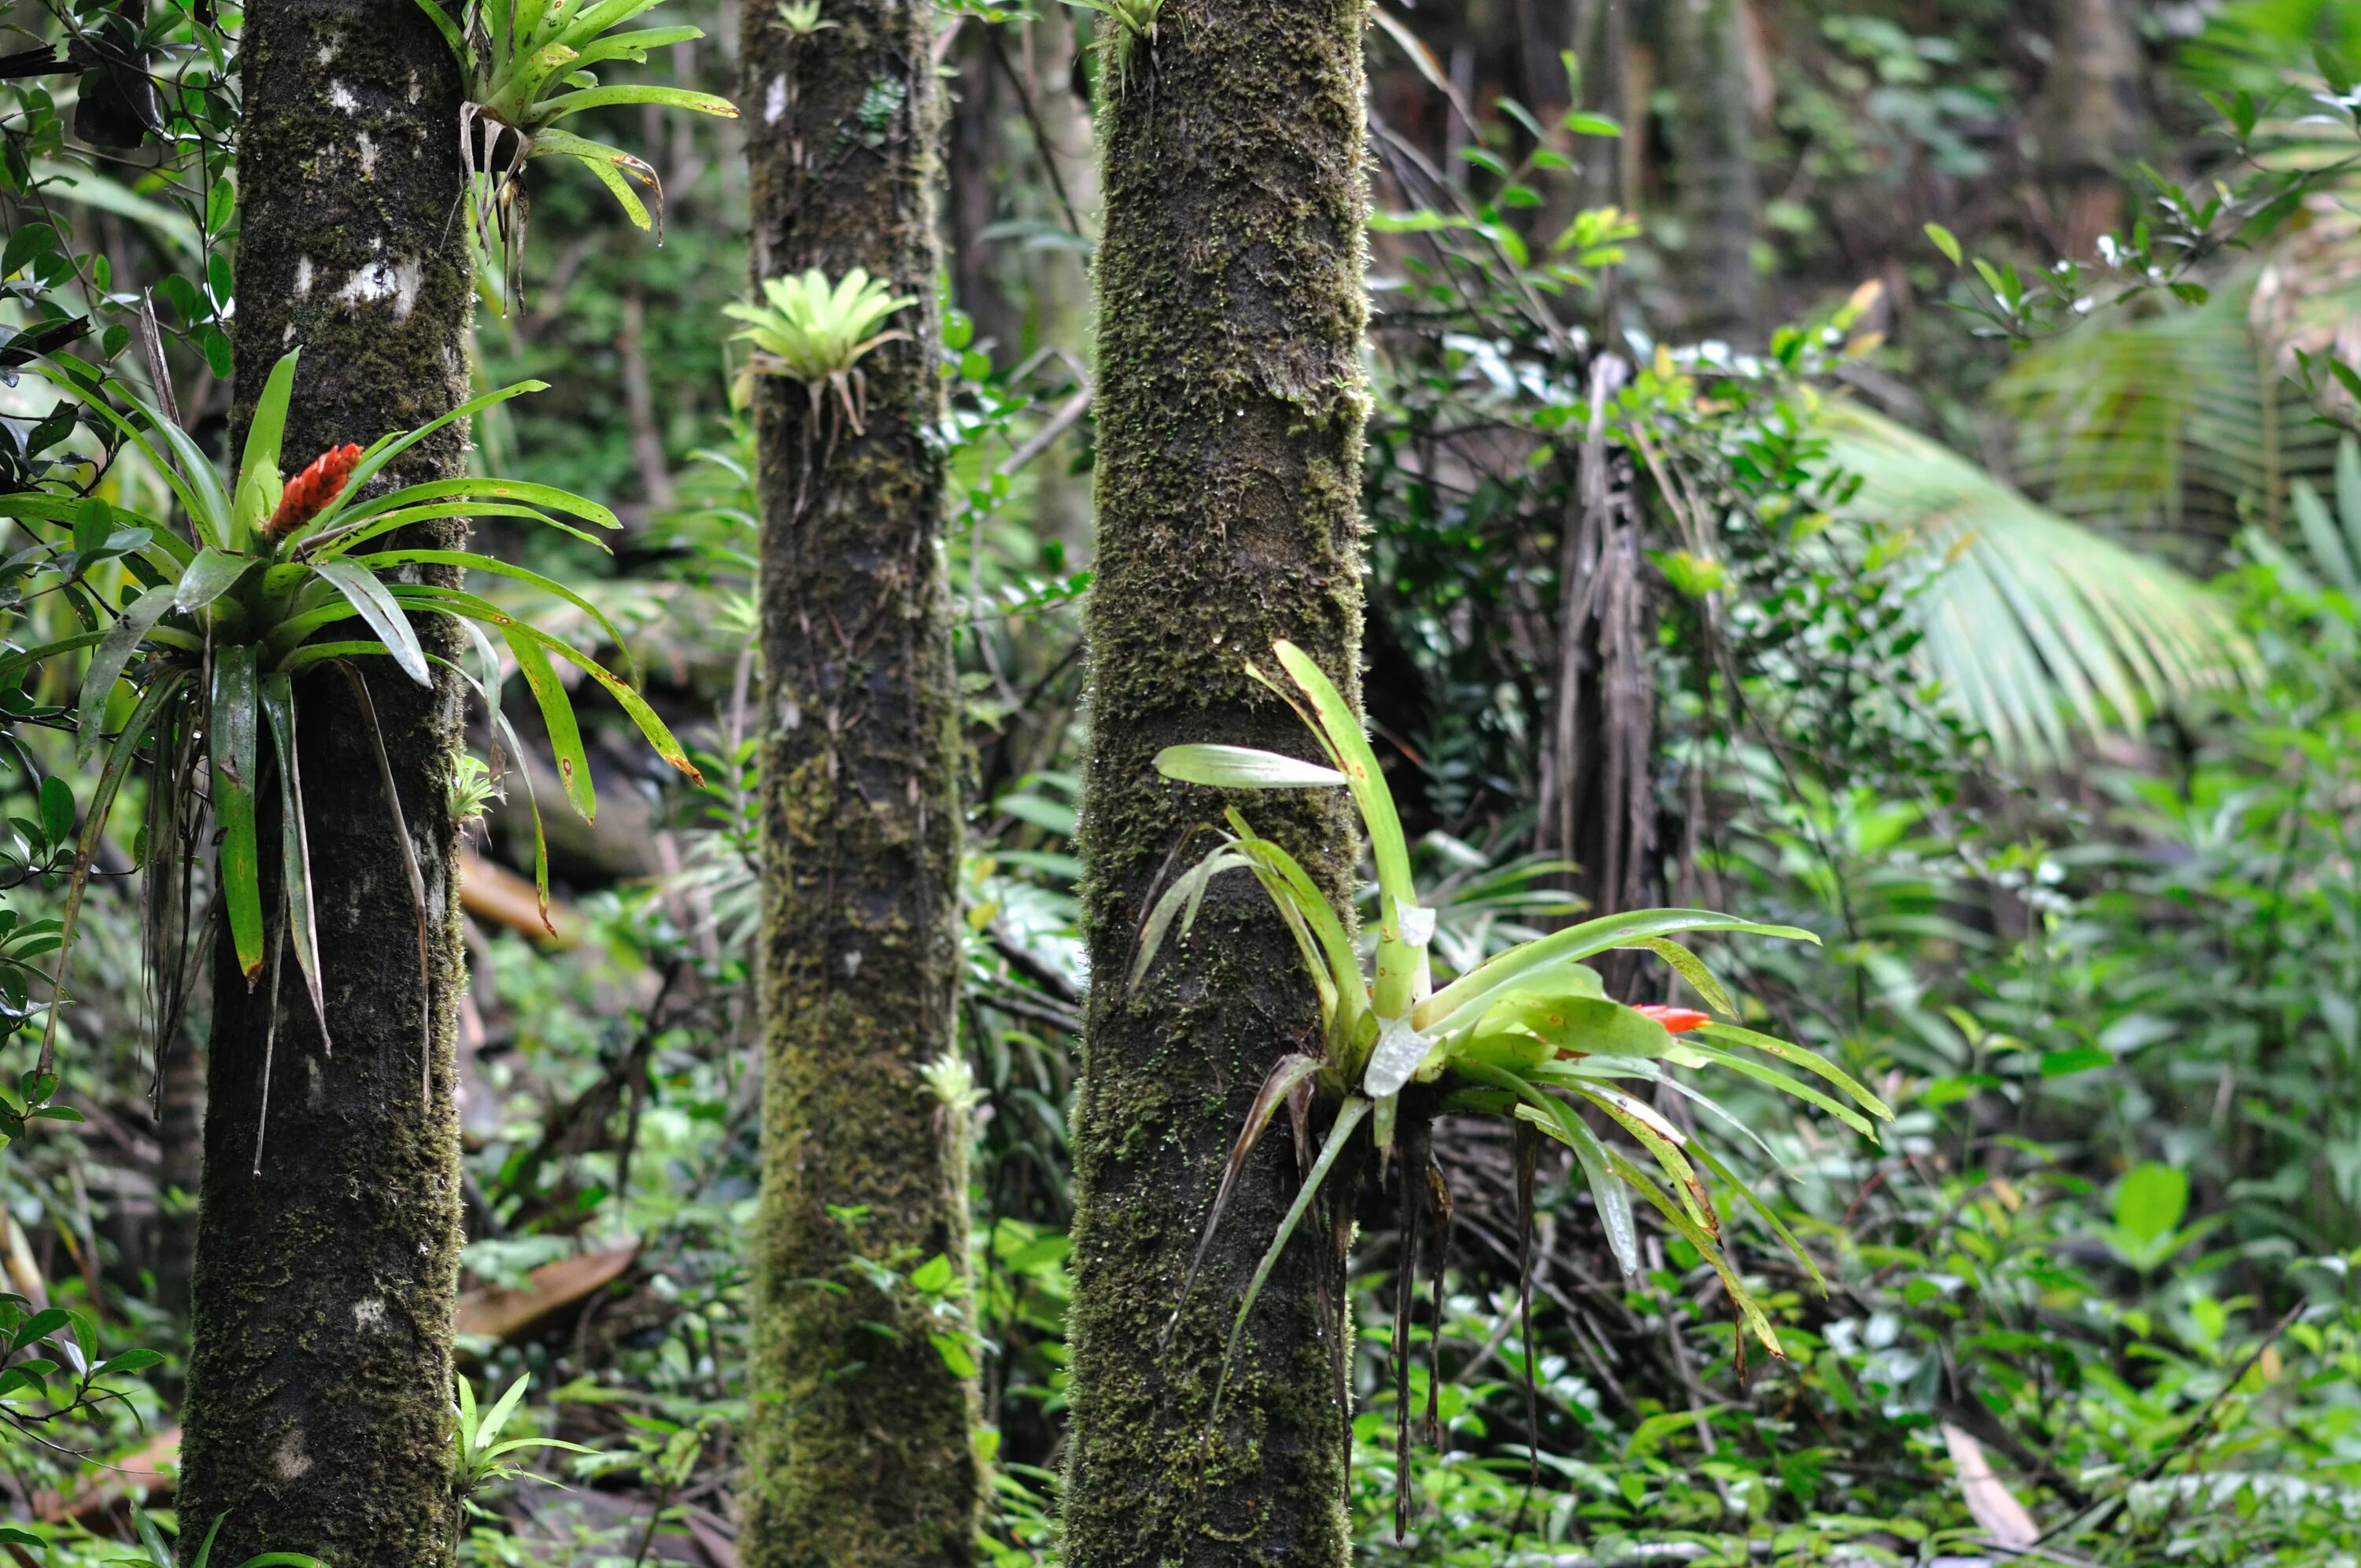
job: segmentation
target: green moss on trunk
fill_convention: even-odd
[[[941,112],[927,0],[829,0],[827,28],[799,38],[782,27],[771,0],[749,0],[743,20],[757,280],[814,267],[833,279],[858,266],[920,301],[888,323],[909,334],[867,356],[865,434],[829,402],[816,418],[801,385],[767,379],[758,392],[763,662],[764,914],[761,971],[765,1050],[763,1199],[756,1256],[752,1506],[740,1553],[750,1568],[947,1568],[972,1561],[982,1480],[972,1441],[975,1395],[938,1354],[925,1301],[907,1288],[881,1291],[847,1266],[855,1252],[906,1272],[940,1255],[967,1278],[966,1127],[927,1087],[921,1069],[956,1043],[958,741],[941,546],[944,474],[927,431],[939,416],[933,188]],[[851,1229],[829,1211],[862,1211]]]
[[[324,1048],[291,961],[282,966],[266,1155],[254,1171],[269,994],[250,994],[218,943],[180,1516],[184,1562],[214,1518],[225,1519],[212,1560],[233,1564],[261,1550],[308,1552],[341,1568],[432,1568],[453,1558],[456,1520],[449,1484],[451,1339],[461,1227],[452,1047],[461,967],[454,835],[443,795],[460,738],[458,689],[446,671],[429,692],[380,659],[362,659],[429,895],[432,987],[422,993],[411,894],[366,732],[348,686],[333,670],[298,684],[299,738],[333,1055]],[[336,443],[371,439],[446,411],[464,395],[463,332],[471,303],[455,149],[457,75],[442,39],[414,5],[381,0],[260,0],[246,11],[236,385],[241,422],[272,363],[291,346],[304,350],[284,445],[291,468]],[[397,477],[405,482],[457,473],[462,442],[455,431],[412,452]],[[432,1094],[421,1095],[421,1012],[431,1021]],[[422,625],[429,647],[452,652],[451,628]]]
[[[1289,936],[1250,878],[1221,878],[1191,939],[1170,951],[1137,994],[1125,986],[1151,886],[1171,855],[1203,852],[1221,797],[1159,779],[1151,759],[1170,743],[1219,740],[1309,754],[1312,743],[1292,712],[1246,677],[1241,661],[1292,638],[1356,694],[1360,615],[1357,489],[1363,418],[1363,6],[1355,0],[1167,0],[1156,45],[1133,43],[1126,84],[1105,107],[1105,235],[1100,249],[1099,567],[1090,613],[1093,729],[1082,826],[1092,991],[1075,1150],[1078,1202],[1071,1432],[1064,1515],[1065,1561],[1078,1568],[1345,1563],[1347,1422],[1333,1378],[1342,1260],[1309,1223],[1272,1277],[1250,1323],[1218,1427],[1202,1442],[1235,1303],[1297,1184],[1284,1135],[1258,1149],[1169,1351],[1159,1343],[1231,1141],[1264,1072],[1281,1053],[1317,1049],[1317,1012]],[[1238,798],[1257,828],[1286,842],[1333,891],[1351,877],[1354,839],[1342,793]],[[1112,53],[1101,64],[1105,84],[1123,74]]]

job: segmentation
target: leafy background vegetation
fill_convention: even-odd
[[[1811,1047],[1870,1085],[1898,1114],[1873,1143],[1776,1095],[1720,1092],[1743,1135],[1700,1128],[1827,1277],[1825,1292],[1747,1210],[1725,1208],[1728,1247],[1788,1354],[1768,1364],[1741,1342],[1708,1259],[1642,1215],[1641,1268],[1625,1275],[1587,1188],[1543,1162],[1528,1333],[1520,1310],[1517,1152],[1506,1133],[1446,1118],[1434,1138],[1458,1200],[1440,1310],[1413,1315],[1405,1390],[1444,1437],[1398,1462],[1389,1324],[1414,1269],[1373,1201],[1355,1258],[1355,1507],[1371,1563],[2349,1563],[2361,1551],[2361,455],[2353,421],[2352,82],[2361,9],[2326,3],[2137,8],[2126,27],[2139,115],[2096,171],[2064,157],[2075,9],[1962,1],[1850,10],[1833,0],[1739,6],[1754,197],[1744,237],[1763,330],[1707,340],[1694,258],[1708,253],[1675,41],[1638,13],[1382,5],[1371,31],[1376,397],[1364,505],[1372,562],[1367,697],[1439,958],[1454,970],[1630,887],[1803,928],[1818,948],[1735,938],[1715,953],[1751,1022]],[[486,407],[475,422],[485,472],[594,497],[622,521],[613,553],[488,517],[477,547],[588,596],[614,624],[487,576],[472,587],[610,666],[635,659],[703,782],[663,767],[614,708],[583,703],[581,755],[607,808],[545,821],[556,901],[545,929],[529,880],[536,863],[521,769],[546,802],[546,736],[476,735],[463,1013],[469,1563],[733,1562],[759,1095],[751,988],[756,836],[751,439],[729,389],[744,292],[744,124],[631,102],[582,106],[582,133],[632,148],[662,178],[664,245],[578,167],[536,170],[521,220],[482,278],[474,369],[479,390],[543,379],[538,396]],[[950,526],[971,801],[961,1063],[944,1065],[974,1124],[972,1332],[941,1257],[868,1256],[840,1214],[865,1284],[942,1308],[937,1348],[974,1368],[994,1487],[988,1555],[1004,1565],[1054,1561],[1071,1214],[1068,1117],[1085,977],[1075,932],[1081,601],[1090,586],[1093,27],[1128,27],[1122,10],[945,6]],[[71,733],[80,677],[0,656],[0,1517],[28,1563],[122,1557],[136,1505],[174,1527],[170,1462],[181,1381],[206,1002],[201,987],[159,1062],[133,877],[140,809],[117,810],[83,909],[55,1079],[36,1070],[73,847],[98,782]],[[160,476],[75,417],[71,356],[148,388],[139,316],[152,305],[161,369],[198,441],[225,444],[234,313],[237,13],[26,4],[0,110],[0,485],[10,495],[94,494],[126,514],[166,505]],[[137,547],[112,521],[16,508],[0,552],[0,616],[14,648],[96,627]],[[634,79],[708,93],[732,91],[737,15],[686,0]],[[2092,189],[2135,255],[2119,268],[2053,271]],[[1694,1001],[1635,973],[1609,976],[1633,1001]]]

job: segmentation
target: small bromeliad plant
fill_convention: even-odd
[[[0,516],[75,525],[77,534],[126,541],[125,587],[111,624],[0,656],[0,680],[16,681],[32,664],[87,652],[74,727],[84,757],[105,751],[67,880],[53,993],[38,1071],[49,1071],[81,897],[122,784],[145,756],[150,773],[141,837],[152,1022],[160,1041],[177,1024],[188,938],[188,869],[203,845],[215,844],[215,917],[250,988],[268,978],[276,995],[281,950],[291,948],[328,1047],[298,748],[297,680],[312,671],[336,670],[351,689],[376,753],[390,838],[399,846],[412,894],[423,978],[429,959],[424,882],[396,790],[362,663],[382,660],[422,686],[445,663],[482,696],[494,736],[522,751],[500,703],[501,640],[540,707],[567,797],[587,818],[597,806],[578,722],[554,661],[568,663],[611,693],[662,758],[694,779],[697,769],[634,685],[573,646],[452,581],[467,571],[502,576],[564,600],[588,615],[619,648],[623,637],[588,598],[549,577],[478,553],[404,545],[386,537],[413,524],[462,517],[521,518],[598,543],[559,513],[606,530],[619,525],[606,507],[549,486],[481,477],[438,479],[371,493],[371,483],[404,453],[439,430],[545,384],[529,380],[482,396],[421,427],[324,453],[284,479],[280,458],[299,355],[279,360],[257,401],[231,484],[176,422],[132,396],[121,411],[99,384],[76,382],[91,418],[109,425],[160,473],[189,525],[188,534],[99,500],[31,492],[0,495]],[[279,897],[265,909],[258,802],[275,786],[280,818]],[[423,645],[411,616],[447,616],[467,632],[474,656],[455,666]],[[544,923],[548,875],[539,811],[526,775]]]
[[[662,241],[662,187],[653,167],[628,151],[558,128],[557,122],[588,110],[626,104],[666,105],[722,117],[737,117],[736,105],[715,94],[652,84],[600,85],[590,67],[619,60],[644,63],[651,49],[704,38],[694,25],[611,32],[653,8],[662,0],[469,0],[456,18],[434,0],[417,1],[447,41],[462,70],[464,86],[457,131],[478,241],[487,257],[498,257],[512,299],[518,292],[530,203],[522,176],[531,158],[553,156],[576,159],[604,184],[634,224]],[[633,180],[646,185],[653,199],[653,215],[632,187]]]
[[[598,1451],[556,1438],[532,1436],[504,1439],[502,1435],[530,1386],[531,1373],[522,1373],[489,1409],[479,1410],[474,1389],[464,1374],[455,1376],[453,1491],[467,1514],[488,1519],[498,1518],[476,1500],[478,1493],[501,1483],[522,1478],[557,1485],[509,1457],[529,1450],[558,1450],[597,1457]]]
[[[733,383],[733,400],[742,408],[750,400],[754,376],[774,376],[804,385],[816,422],[829,389],[836,392],[843,419],[856,435],[862,433],[866,417],[865,379],[859,364],[873,348],[909,335],[899,329],[874,331],[887,317],[917,302],[914,296],[893,296],[889,283],[856,267],[832,285],[818,269],[763,280],[763,303],[724,305],[725,314],[745,324],[731,338],[752,345]]]
[[[1397,1477],[1409,1474],[1409,1320],[1421,1228],[1448,1233],[1450,1192],[1431,1156],[1431,1124],[1441,1114],[1503,1115],[1517,1127],[1521,1240],[1530,1254],[1533,1175],[1539,1137],[1565,1143],[1582,1170],[1612,1251],[1627,1272],[1640,1268],[1635,1195],[1716,1269],[1744,1324],[1773,1355],[1783,1354],[1774,1329],[1728,1254],[1712,1183],[1752,1207],[1818,1282],[1818,1269],[1774,1212],[1702,1142],[1625,1086],[1663,1087],[1753,1138],[1733,1113],[1673,1069],[1716,1069],[1782,1091],[1866,1135],[1892,1112],[1836,1063],[1807,1048],[1685,1008],[1623,1005],[1608,996],[1600,976],[1582,960],[1613,949],[1642,949],[1661,957],[1711,1008],[1734,1020],[1733,1000],[1699,958],[1674,938],[1687,933],[1739,933],[1817,942],[1812,933],[1701,910],[1650,909],[1590,920],[1498,953],[1436,990],[1427,957],[1435,915],[1420,905],[1398,812],[1356,716],[1327,676],[1300,650],[1285,641],[1273,645],[1286,684],[1249,663],[1247,673],[1295,707],[1326,755],[1328,766],[1242,746],[1181,745],[1159,752],[1155,766],[1175,781],[1229,789],[1348,788],[1377,866],[1378,917],[1373,977],[1366,979],[1348,912],[1334,905],[1302,865],[1230,808],[1220,845],[1173,881],[1148,911],[1130,981],[1137,987],[1174,927],[1186,935],[1215,875],[1244,870],[1261,884],[1290,929],[1319,1001],[1322,1051],[1285,1055],[1269,1071],[1229,1155],[1180,1298],[1185,1306],[1247,1156],[1283,1105],[1308,1156],[1312,1126],[1327,1124],[1301,1189],[1240,1299],[1223,1365],[1223,1383],[1260,1288],[1334,1169],[1358,1169],[1357,1152],[1398,1167],[1405,1266],[1396,1295]],[[1348,1243],[1354,1205],[1345,1198],[1329,1203],[1337,1256]],[[1434,1377],[1430,1376],[1426,1440],[1439,1442]],[[1432,1249],[1439,1344],[1443,1261],[1440,1246]],[[1600,1135],[1589,1116],[1626,1136],[1645,1159]],[[1777,1069],[1765,1057],[1818,1078],[1837,1094]],[[1398,1478],[1397,1534],[1407,1527],[1407,1495]]]

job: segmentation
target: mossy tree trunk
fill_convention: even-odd
[[[829,0],[827,28],[798,37],[783,27],[771,0],[749,0],[743,24],[756,280],[816,268],[833,280],[858,266],[916,301],[887,323],[906,334],[864,357],[865,417],[857,422],[832,390],[816,410],[803,385],[766,377],[757,391],[763,652],[763,916],[760,974],[764,1040],[763,1183],[756,1259],[752,1507],[740,1554],[750,1568],[927,1568],[972,1563],[982,1493],[972,1382],[951,1370],[934,1336],[966,1342],[967,1223],[964,1112],[936,1096],[923,1069],[957,1046],[959,744],[942,549],[944,475],[928,430],[940,415],[934,188],[942,112],[928,0]],[[938,1257],[949,1265],[949,1300],[907,1282]],[[881,1290],[851,1264],[854,1254],[892,1266],[906,1280]]]
[[[2095,254],[2098,238],[2120,225],[2124,215],[2125,169],[2144,151],[2149,119],[2143,97],[2144,56],[2136,11],[2125,0],[2064,0],[2059,7],[2048,90],[2050,127],[2044,145],[2043,170],[2055,193],[2058,240],[2067,257],[2086,262]]]
[[[1665,14],[1670,71],[1678,104],[1672,126],[1679,214],[1684,232],[1684,285],[1691,334],[1752,346],[1762,334],[1762,289],[1752,260],[1759,197],[1752,159],[1752,82],[1747,56],[1747,0],[1671,0]]]
[[[212,1561],[234,1564],[262,1550],[308,1552],[346,1568],[429,1568],[454,1556],[456,1517],[451,1489],[451,1342],[462,1213],[452,1053],[461,964],[454,833],[444,794],[461,737],[458,686],[446,671],[431,690],[414,685],[383,657],[356,661],[368,685],[429,900],[430,983],[422,985],[410,883],[357,698],[334,669],[298,683],[298,730],[330,1040],[324,1047],[291,961],[282,962],[263,1155],[264,1044],[273,996],[248,990],[223,940],[217,950],[180,1512],[183,1562],[216,1518],[225,1520]],[[445,412],[465,394],[463,332],[472,304],[455,150],[457,75],[443,39],[415,6],[381,0],[257,0],[245,16],[235,391],[240,425],[273,363],[291,346],[303,350],[284,444],[290,469],[337,443],[362,443]],[[456,430],[412,450],[391,478],[411,483],[459,472],[463,437]],[[429,649],[455,654],[451,628],[421,624]]]
[[[1356,0],[1166,0],[1156,40],[1110,38],[1101,60],[1106,225],[1099,254],[1098,561],[1090,616],[1092,731],[1082,827],[1092,990],[1076,1128],[1072,1416],[1065,1503],[1065,1561],[1075,1566],[1345,1563],[1347,1419],[1334,1375],[1344,1272],[1324,1224],[1306,1223],[1256,1306],[1216,1427],[1206,1433],[1224,1342],[1239,1295],[1299,1183],[1285,1134],[1264,1141],[1226,1212],[1218,1245],[1168,1348],[1161,1340],[1231,1141],[1268,1066],[1289,1050],[1318,1051],[1316,1007],[1290,937],[1250,878],[1219,878],[1191,939],[1170,949],[1136,992],[1126,985],[1141,920],[1162,872],[1210,850],[1222,796],[1161,780],[1152,758],[1175,742],[1231,742],[1312,755],[1313,742],[1288,707],[1249,680],[1243,664],[1291,638],[1355,695],[1362,608],[1357,500],[1365,395],[1359,356],[1364,328],[1362,5]],[[1356,841],[1342,792],[1238,796],[1253,825],[1289,846],[1333,892],[1350,883]]]

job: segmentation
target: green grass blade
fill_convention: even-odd
[[[209,544],[199,552],[174,587],[172,608],[177,613],[191,614],[212,604],[233,587],[257,562],[254,557],[225,551]]]
[[[1692,1055],[1699,1061],[1716,1065],[1769,1085],[1828,1113],[1863,1135],[1875,1137],[1874,1125],[1858,1112],[1808,1084],[1796,1080],[1762,1063],[1712,1047],[1683,1039],[1680,1044],[1681,1053]]]
[[[1770,1321],[1721,1249],[1653,1179],[1612,1149],[1606,1151],[1612,1168],[1631,1189],[1638,1192],[1697,1250],[1716,1271],[1750,1329],[1774,1357],[1786,1358]]]

